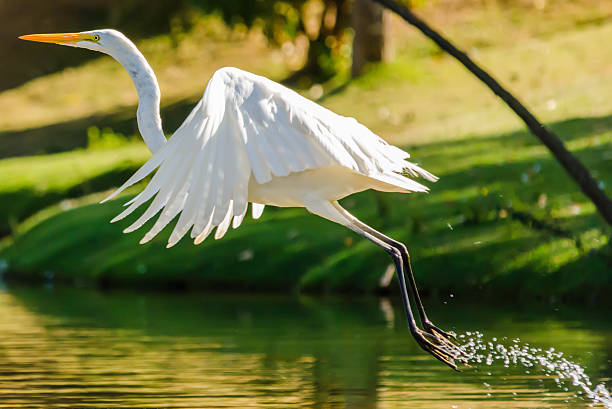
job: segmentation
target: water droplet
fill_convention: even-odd
[[[245,249],[238,254],[238,261],[243,262],[251,260],[254,258],[254,251],[251,249]]]
[[[612,399],[611,394],[604,384],[598,384],[594,388],[584,368],[572,361],[554,348],[543,349],[536,346],[531,346],[527,343],[521,343],[519,338],[514,338],[509,346],[497,342],[497,338],[492,338],[492,341],[486,341],[482,333],[478,332],[465,332],[457,337],[468,341],[461,346],[472,363],[485,363],[493,367],[497,361],[507,368],[511,365],[520,365],[525,368],[524,373],[528,375],[532,373],[538,376],[536,382],[543,383],[546,378],[552,378],[555,385],[564,391],[574,394],[576,399],[588,399],[595,403],[602,404],[607,408],[612,408]],[[490,388],[489,384],[484,382],[485,387]],[[487,376],[492,376],[492,372],[487,372]],[[517,392],[511,392],[516,397]],[[492,396],[488,392],[487,397]]]

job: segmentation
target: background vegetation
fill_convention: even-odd
[[[343,22],[335,43],[322,36],[330,49],[317,51],[316,70],[307,68],[319,34],[308,36],[308,15],[323,16],[333,2],[252,2],[254,9],[237,8],[240,2],[217,3],[191,0],[145,17],[153,23],[144,27],[127,6],[89,2],[102,11],[92,25],[78,12],[62,27],[32,27],[29,31],[69,31],[111,25],[133,35],[158,75],[164,97],[162,112],[167,133],[178,127],[198,98],[213,70],[231,64],[287,83],[338,113],[354,116],[387,140],[409,149],[414,159],[441,178],[427,195],[397,195],[366,192],[344,200],[343,204],[368,223],[405,242],[411,252],[419,284],[427,293],[451,292],[460,297],[501,296],[588,300],[605,299],[612,287],[612,270],[608,228],[551,155],[494,96],[452,60],[402,22],[388,15],[387,37],[395,57],[387,64],[371,64],[364,75],[349,82],[351,32]],[[166,251],[164,234],[146,246],[136,244],[143,233],[120,234],[130,221],[116,225],[107,224],[128,196],[103,205],[94,204],[132,173],[149,155],[138,136],[134,118],[136,96],[128,76],[116,62],[84,51],[9,42],[5,47],[29,58],[14,58],[5,75],[13,86],[0,94],[0,198],[2,242],[0,268],[6,278],[65,282],[78,285],[278,290],[375,292],[385,290],[386,254],[343,228],[311,216],[301,209],[266,209],[261,221],[249,222],[220,241],[208,240],[198,247],[185,240]],[[441,29],[505,83],[562,137],[567,145],[588,166],[609,194],[612,171],[612,51],[601,46],[601,39],[612,35],[612,4],[605,1],[503,1],[465,2],[441,0],[418,3],[418,13]],[[1,20],[11,21],[14,10],[0,2]],[[31,71],[33,58],[53,62]],[[49,8],[50,17],[64,9]],[[76,7],[75,2],[65,1],[63,7]]]

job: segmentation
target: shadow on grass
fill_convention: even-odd
[[[110,128],[115,132],[131,135],[139,134],[136,118],[136,106],[125,110],[102,115],[96,115],[46,126],[19,131],[10,131],[0,132],[0,159],[9,157],[35,155],[61,152],[86,147],[87,143],[87,127],[95,126],[101,129]],[[164,126],[167,131],[177,129],[198,102],[192,99],[184,99],[165,106],[161,110],[162,118],[164,118]]]
[[[0,132],[0,139],[2,143],[0,150],[0,158],[59,152],[85,147],[87,142],[86,131],[89,126],[95,126],[101,128],[109,127],[114,131],[129,135],[138,134],[138,130],[135,116],[136,108],[132,107],[124,110],[102,115],[96,115],[46,126],[19,131],[12,131]],[[548,124],[565,142],[579,138],[612,130],[612,115],[596,117],[573,118]],[[190,97],[162,107],[161,112],[166,131],[177,129],[198,101]],[[540,145],[539,141],[526,130],[519,130],[513,132],[477,139],[482,141],[493,140],[507,140],[522,146]],[[428,149],[435,149],[437,145],[444,149],[452,146],[459,148],[466,144],[474,144],[474,138],[467,137],[458,141],[433,143],[426,145]],[[346,87],[346,83],[331,91],[320,99],[322,100],[341,91]]]
[[[605,116],[583,117],[576,117],[545,124],[549,127],[566,143],[586,136],[604,133],[612,130],[612,115],[603,115]],[[510,132],[483,137],[472,138],[469,135],[459,140],[434,142],[425,145],[429,150],[438,146],[443,147],[450,145],[456,147],[473,143],[476,141],[508,140],[509,142],[518,144],[522,146],[539,145],[543,146],[536,137],[525,128],[521,128]]]

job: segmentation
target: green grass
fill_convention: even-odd
[[[426,41],[402,30],[397,38],[399,54],[392,64],[375,66],[363,77],[324,99],[324,104],[339,113],[354,116],[393,143],[406,147],[419,164],[441,177],[429,194],[402,195],[367,192],[345,199],[342,204],[367,223],[408,244],[420,286],[427,293],[446,292],[475,296],[602,298],[612,290],[608,244],[610,232],[593,207],[547,151],[493,95],[448,57],[438,55]],[[51,278],[71,283],[96,285],[278,290],[375,292],[390,261],[384,252],[341,227],[310,215],[302,209],[266,209],[262,221],[249,221],[219,242],[209,239],[198,247],[185,240],[169,250],[164,249],[169,230],[144,247],[136,244],[145,231],[126,235],[120,233],[130,220],[114,225],[108,224],[127,197],[102,205],[95,204],[110,187],[117,185],[148,156],[142,144],[128,144],[117,149],[82,150],[61,154],[0,160],[0,173],[7,176],[0,184],[0,209],[10,216],[5,224],[14,234],[3,242],[0,256],[8,265],[8,277],[43,280]],[[612,51],[600,46],[599,39],[612,36],[612,24],[583,13],[569,23],[557,17],[547,27],[525,35],[524,25],[501,22],[522,41],[508,42],[509,35],[498,37],[492,25],[473,39],[468,33],[457,37],[472,47],[472,53],[562,136],[567,145],[603,184],[612,179],[612,80]],[[29,84],[0,97],[0,106],[17,101],[32,90],[88,75],[80,69],[104,72],[109,61],[100,61]],[[69,120],[61,106],[50,109],[37,126],[46,126],[59,114],[58,122]],[[210,47],[223,55],[240,56],[246,46],[225,43],[221,52],[214,41]],[[165,40],[159,37],[148,49],[162,66]],[[264,67],[272,54],[264,53],[253,65],[258,73],[283,71]],[[190,79],[175,95],[188,105],[201,91],[189,95]],[[165,69],[176,74],[199,61],[189,60]],[[450,33],[460,32],[460,23],[446,27]],[[90,115],[95,104],[90,104],[82,115]],[[200,43],[190,40],[183,47],[194,47]],[[478,42],[488,33],[486,44]],[[604,188],[612,195],[609,183]],[[171,114],[177,116],[182,106]]]
[[[612,281],[603,250],[607,242],[606,233],[594,209],[544,149],[526,131],[450,142],[419,145],[413,152],[425,167],[436,170],[441,178],[428,194],[403,195],[368,192],[346,199],[343,204],[363,220],[407,244],[411,253],[419,283],[426,292],[442,291],[465,295],[480,291],[485,295],[574,297],[578,287],[594,296],[602,296],[612,288]],[[56,280],[96,285],[207,288],[232,288],[278,290],[289,288],[316,291],[376,291],[389,260],[384,252],[341,227],[307,214],[303,209],[266,209],[262,221],[249,221],[219,241],[210,239],[197,247],[186,239],[174,248],[164,249],[169,230],[144,247],[136,244],[145,231],[124,235],[120,232],[131,220],[112,225],[107,223],[119,210],[125,198],[103,205],[93,204],[62,212],[33,225],[0,254],[16,277],[41,280],[52,271]],[[601,127],[612,127],[612,117],[570,120],[554,125],[555,131],[566,136],[566,141],[589,167],[601,175],[611,173],[606,160],[602,160],[601,149],[612,144],[612,131],[600,132]],[[547,230],[537,230],[511,218],[512,211],[521,211],[571,232],[573,238],[559,237]]]
[[[19,223],[39,210],[66,199],[74,198],[107,189],[115,185],[117,181],[129,177],[146,159],[149,155],[143,143],[133,143],[128,145],[111,149],[81,150],[52,155],[7,159],[0,161],[0,172],[3,176],[2,186],[0,190],[0,214],[4,215],[0,221],[0,234],[5,235],[18,230]]]

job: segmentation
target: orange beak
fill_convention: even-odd
[[[56,33],[54,34],[37,34],[25,35],[18,37],[18,38],[23,40],[58,44],[73,45],[80,41],[92,40],[93,36],[89,34],[75,33]]]

